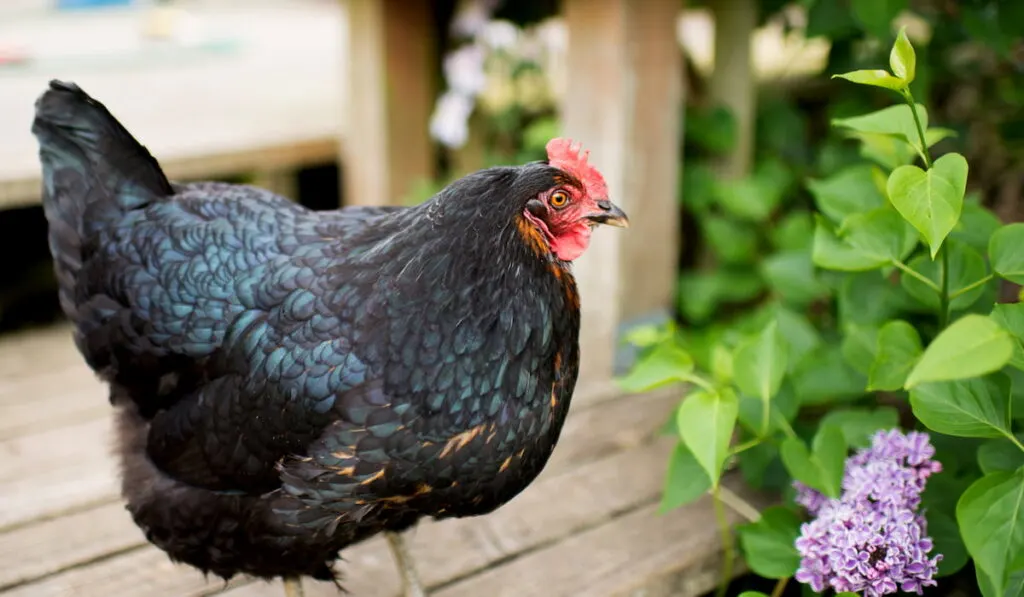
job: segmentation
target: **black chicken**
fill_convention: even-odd
[[[486,514],[513,498],[539,474],[557,443],[578,374],[579,299],[569,263],[584,252],[595,224],[627,225],[626,215],[608,200],[605,181],[573,144],[559,138],[548,143],[548,162],[487,169],[462,178],[419,207],[356,207],[318,213],[258,188],[220,183],[171,184],[153,157],[102,106],[73,84],[54,81],[37,102],[33,132],[39,141],[44,183],[44,204],[63,310],[74,324],[74,340],[91,368],[109,383],[119,418],[119,445],[126,505],[148,539],[176,560],[227,579],[238,573],[286,580],[289,591],[299,592],[298,576],[331,580],[339,549],[386,531],[409,594],[423,594],[398,534],[424,516],[440,518]]]

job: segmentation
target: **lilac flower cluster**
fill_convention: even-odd
[[[796,546],[801,556],[801,564],[794,578],[819,592],[828,587],[838,592],[849,591],[869,597],[877,597],[901,590],[921,594],[923,587],[935,585],[933,578],[942,555],[927,557],[934,545],[927,535],[926,519],[917,511],[928,476],[941,470],[941,464],[933,459],[934,451],[927,434],[916,432],[906,434],[895,429],[875,433],[871,447],[860,451],[847,460],[840,499],[831,499],[799,482],[794,483],[797,493],[796,500],[816,519],[803,525]]]

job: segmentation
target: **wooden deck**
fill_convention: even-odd
[[[517,499],[488,517],[421,524],[412,534],[414,556],[433,597],[517,596],[690,596],[713,587],[720,551],[708,500],[661,516],[656,511],[670,441],[655,435],[677,399],[673,392],[623,398],[610,391],[578,393],[563,438],[543,475]],[[0,563],[0,595],[6,597],[99,596],[180,596],[282,597],[281,584],[235,578],[229,585],[168,561],[164,554],[146,543],[120,502],[111,445],[111,416],[103,387],[82,363],[63,324],[0,339]],[[385,543],[379,538],[346,551],[341,566],[346,587],[354,597],[392,597],[399,591],[399,580]],[[306,581],[309,597],[338,595],[333,585]]]
[[[0,42],[29,50],[33,59],[25,65],[0,67],[0,209],[38,203],[40,190],[38,148],[30,132],[34,103],[52,77],[74,81],[108,107],[142,143],[156,155],[172,180],[200,179],[255,172],[264,176],[337,161],[345,114],[342,71],[346,35],[345,15],[339,2],[249,0],[241,3],[199,3],[189,11],[208,32],[191,46],[169,48],[157,43],[139,42],[145,12],[133,9],[109,9],[61,14],[41,10],[37,16],[0,18]]]

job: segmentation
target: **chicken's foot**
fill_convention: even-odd
[[[385,532],[391,550],[402,577],[403,583],[403,597],[426,597],[426,593],[420,580],[402,534],[391,532]]]
[[[291,577],[283,579],[285,593],[285,597],[304,597],[304,591],[301,582],[301,578],[297,577]]]

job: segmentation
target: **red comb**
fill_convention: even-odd
[[[583,183],[588,195],[595,199],[606,199],[608,194],[607,186],[603,177],[598,170],[588,163],[589,151],[582,151],[582,145],[566,138],[555,138],[547,143],[546,148],[549,164],[573,176]]]

